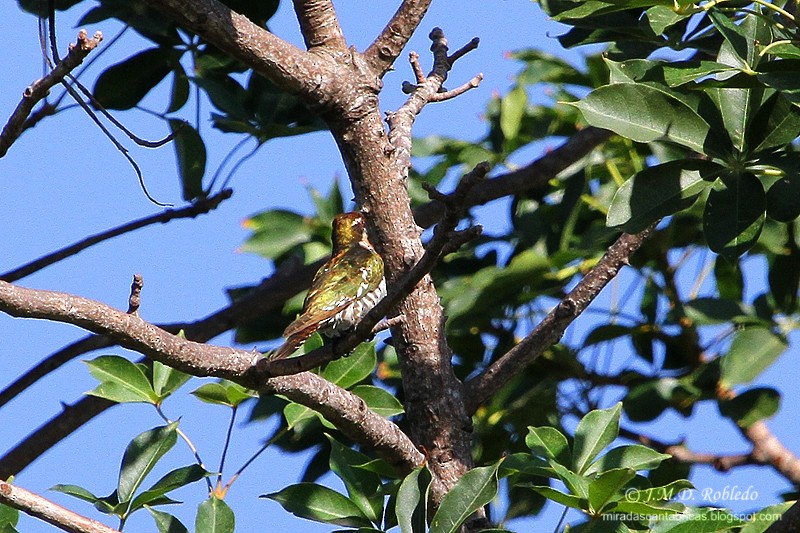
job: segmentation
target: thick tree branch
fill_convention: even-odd
[[[281,88],[291,93],[308,96],[316,91],[315,82],[326,69],[327,63],[312,55],[297,48],[257,25],[244,16],[235,12],[216,0],[194,0],[191,9],[187,9],[186,3],[181,0],[146,0],[146,3],[187,29],[195,32],[263,75]]]
[[[21,279],[57,262],[72,256],[94,245],[113,238],[153,224],[166,223],[172,220],[184,218],[194,218],[217,208],[221,202],[231,197],[232,189],[226,189],[214,195],[178,209],[168,209],[150,216],[144,217],[88,237],[78,242],[46,255],[10,271],[0,274],[0,280],[11,282]]]
[[[91,300],[67,294],[23,288],[0,281],[0,310],[17,317],[40,318],[72,324],[115,339],[121,345],[195,376],[213,376],[225,378],[264,393],[273,393],[278,390],[289,399],[301,403],[313,397],[312,408],[323,410],[331,422],[343,424],[342,430],[353,440],[374,450],[382,457],[406,470],[412,469],[419,464],[419,456],[407,454],[414,446],[394,424],[369,410],[363,402],[354,395],[331,384],[326,389],[328,396],[319,396],[317,392],[323,385],[324,380],[312,374],[306,373],[286,378],[273,378],[266,381],[254,366],[262,354],[202,344],[178,337],[142,320],[138,316],[130,315]],[[360,406],[357,412],[337,412],[338,406],[346,404]],[[355,415],[360,423],[352,422]],[[366,429],[360,430],[362,422]]]
[[[0,159],[6,154],[9,148],[26,128],[26,121],[31,114],[34,106],[48,95],[51,88],[55,85],[62,82],[65,76],[82,63],[84,59],[102,40],[102,35],[99,31],[90,39],[84,29],[78,33],[77,42],[70,46],[69,52],[65,58],[57,64],[55,68],[44,77],[36,81],[24,90],[22,99],[4,127],[0,135]]]
[[[559,340],[568,326],[584,311],[610,280],[614,278],[622,267],[628,263],[630,257],[653,232],[654,224],[635,235],[624,234],[609,248],[603,257],[583,278],[578,284],[524,339],[482,372],[465,383],[468,413],[472,413],[523,368],[531,363],[540,355]]]
[[[549,189],[548,182],[611,137],[612,132],[592,127],[588,127],[574,134],[563,144],[520,169],[489,179],[472,189],[470,193],[464,201],[467,207],[482,205],[499,198],[521,194],[542,194]],[[416,222],[422,227],[429,227],[441,218],[443,207],[441,203],[435,200],[416,209],[414,213]]]
[[[311,50],[320,47],[325,47],[336,50],[342,50],[346,48],[346,43],[333,4],[331,0],[293,0],[294,7],[307,48]]]
[[[4,481],[0,481],[0,502],[51,524],[64,531],[72,533],[119,533],[119,531],[96,521],[70,511],[36,494]]]
[[[381,77],[392,68],[394,62],[400,54],[412,35],[416,31],[432,0],[404,0],[387,25],[364,53],[365,58],[374,71]]]

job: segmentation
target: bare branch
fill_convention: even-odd
[[[430,102],[442,102],[457,97],[471,89],[478,87],[483,78],[483,74],[479,73],[468,82],[454,89],[441,92],[435,94],[430,98]]]
[[[764,421],[760,420],[741,430],[744,437],[754,445],[750,455],[757,464],[769,464],[779,473],[794,484],[800,484],[800,458],[793,452],[784,446],[768,427]]]
[[[165,15],[187,29],[195,32],[263,75],[281,88],[291,93],[301,93],[307,95],[314,90],[314,84],[326,64],[314,56],[297,48],[255,24],[245,16],[235,12],[216,0],[195,0],[192,5],[192,9],[186,9],[186,3],[182,0],[146,0],[147,4]]]
[[[293,0],[295,10],[307,48],[311,50],[315,48],[324,46],[333,49],[344,50],[347,46],[333,5],[331,0]]]
[[[190,205],[177,209],[168,209],[156,214],[136,220],[88,237],[78,242],[61,249],[0,275],[0,280],[14,282],[55,263],[72,256],[94,245],[117,236],[157,223],[166,223],[172,220],[184,218],[194,218],[201,214],[205,214],[217,208],[221,202],[231,197],[232,190],[226,189],[210,197],[202,199]]]
[[[564,331],[587,307],[611,279],[615,277],[622,267],[628,263],[630,257],[652,233],[655,224],[635,235],[622,234],[600,260],[583,278],[571,292],[564,297],[530,334],[481,373],[465,382],[467,407],[468,413],[473,413],[506,383],[523,368],[531,363],[547,349],[559,341]]]
[[[50,89],[55,85],[62,82],[67,74],[81,64],[84,59],[102,40],[102,35],[99,31],[90,39],[84,29],[78,33],[77,42],[70,46],[69,52],[63,61],[59,62],[53,70],[44,77],[36,81],[24,90],[22,99],[11,116],[0,134],[0,158],[6,154],[9,148],[26,128],[26,121],[31,114],[34,106],[48,95]]]
[[[141,291],[143,287],[143,279],[141,273],[136,273],[133,277],[129,299],[129,304],[127,313],[130,314],[138,315],[139,308],[141,303]]]
[[[120,532],[101,523],[68,510],[43,497],[17,486],[0,480],[0,503],[13,507],[29,515],[40,519],[64,531],[72,533],[120,533]]]
[[[548,152],[528,165],[512,172],[494,177],[474,187],[464,202],[467,207],[483,205],[493,200],[507,196],[525,193],[543,195],[549,188],[548,182],[611,137],[611,131],[590,127],[577,132],[558,148]],[[422,227],[430,227],[442,217],[443,205],[435,200],[416,209],[414,214],[416,222]]]
[[[264,380],[255,365],[261,354],[247,351],[202,344],[181,338],[142,320],[138,317],[117,310],[95,301],[68,294],[23,288],[0,281],[0,310],[17,317],[40,318],[77,325],[91,331],[116,339],[121,346],[137,351],[153,359],[195,376],[211,376],[222,377],[263,393],[279,393],[298,403],[314,402],[307,406],[320,410],[331,422],[343,424],[342,431],[359,444],[370,447],[393,464],[402,465],[405,470],[411,470],[421,462],[418,453],[409,455],[414,446],[396,426],[368,409],[362,401],[350,393],[312,374],[304,373],[289,378],[283,377]],[[358,412],[338,412],[339,406],[355,404],[359,406]],[[324,386],[327,394],[319,397],[318,392]]]
[[[364,53],[368,63],[380,78],[392,68],[393,63],[400,54],[410,38],[417,28],[429,7],[431,0],[404,0],[392,18],[380,34],[367,49]]]

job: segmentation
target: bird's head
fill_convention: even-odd
[[[358,212],[349,212],[335,216],[332,227],[332,231],[333,253],[335,254],[344,249],[357,244],[363,240],[365,232],[365,219],[364,215]]]

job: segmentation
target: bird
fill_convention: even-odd
[[[335,216],[332,225],[332,256],[315,274],[300,314],[284,331],[285,343],[268,357],[272,360],[286,358],[298,348],[316,331],[328,338],[340,337],[355,326],[386,294],[383,260],[370,243],[365,229],[366,221],[362,212],[349,212]]]

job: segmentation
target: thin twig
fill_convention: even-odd
[[[142,274],[138,273],[134,274],[129,297],[129,304],[127,312],[129,314],[133,314],[138,315],[138,313],[141,301],[141,291],[143,287],[143,279]]]
[[[36,81],[24,90],[22,99],[0,133],[0,158],[4,156],[10,147],[24,130],[25,123],[36,104],[47,96],[51,88],[58,83],[62,82],[65,76],[79,65],[84,59],[103,39],[102,33],[98,32],[90,39],[84,29],[78,32],[77,42],[71,46],[68,54],[52,71],[42,78]]]
[[[120,533],[120,532],[99,522],[73,512],[43,497],[12,484],[0,480],[0,502],[46,522],[64,531],[71,533]]]
[[[18,280],[66,258],[70,257],[94,245],[126,233],[157,223],[166,223],[172,220],[184,218],[194,218],[200,215],[205,214],[217,208],[221,202],[231,197],[233,190],[225,189],[210,197],[201,199],[194,203],[178,209],[169,209],[122,225],[88,237],[80,241],[30,262],[6,273],[0,274],[0,280],[11,282]]]
[[[454,89],[437,93],[431,96],[430,102],[442,102],[454,98],[463,94],[471,89],[478,87],[483,78],[483,74],[479,73],[468,82]]]
[[[559,341],[565,330],[586,308],[597,296],[607,283],[614,278],[624,265],[628,264],[629,258],[654,231],[654,224],[636,235],[624,234],[609,248],[600,260],[581,280],[524,339],[481,373],[465,382],[467,405],[467,412],[473,413],[507,383],[511,377],[530,364],[547,349]]]

